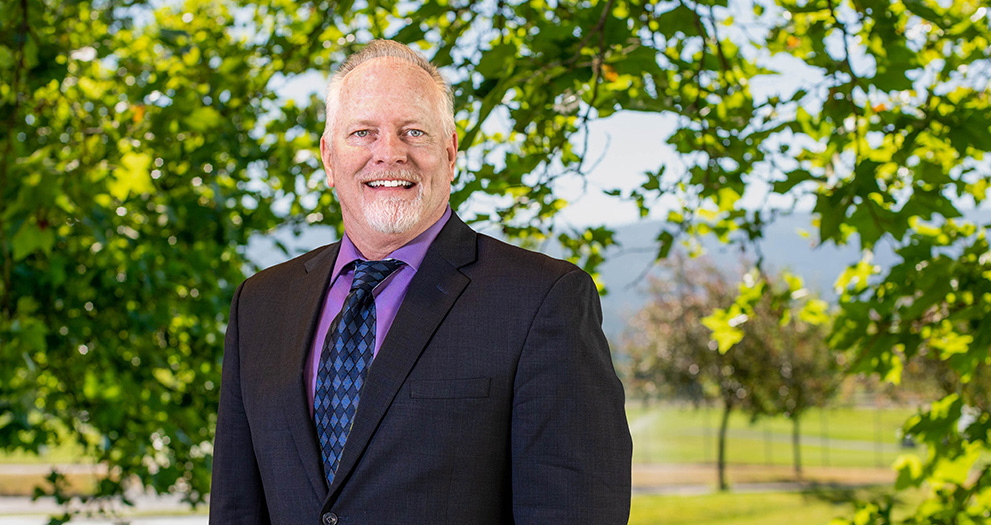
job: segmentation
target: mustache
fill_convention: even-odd
[[[359,173],[357,178],[359,183],[364,184],[376,180],[395,180],[404,181],[412,183],[418,183],[422,180],[422,176],[417,172],[413,170],[403,169],[390,169],[390,170],[370,172],[363,172]]]

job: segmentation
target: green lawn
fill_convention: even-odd
[[[897,433],[907,418],[916,412],[912,408],[886,408],[882,410],[855,408],[827,409],[825,416],[816,409],[803,419],[801,427],[803,465],[809,466],[888,467],[899,454],[914,450],[899,447]],[[718,427],[721,414],[718,409],[696,409],[661,405],[647,407],[631,404],[628,411],[634,443],[634,463],[694,463],[715,461]],[[760,464],[779,465],[790,464],[792,460],[791,421],[780,417],[762,420],[752,424],[744,414],[736,413],[731,416],[727,444],[727,461],[733,464]]]
[[[830,466],[887,467],[904,450],[897,446],[896,432],[915,410],[907,408],[886,408],[882,410],[851,408],[840,408],[827,410],[825,420],[819,411],[814,411],[802,421],[803,446],[801,450],[805,466],[820,466],[828,462]],[[642,406],[632,402],[627,410],[634,442],[634,463],[708,463],[716,460],[716,441],[720,412],[716,408],[698,410],[666,405]],[[772,418],[751,424],[745,415],[737,413],[731,417],[727,453],[729,464],[765,464],[786,465],[791,463],[791,421],[783,418]],[[0,463],[68,463],[83,462],[81,447],[65,444],[49,448],[43,456],[21,453],[0,453]],[[827,433],[821,427],[825,421]]]
[[[725,493],[696,496],[633,496],[630,524],[655,525],[659,524],[728,525],[827,524],[834,517],[853,516],[852,493],[834,490],[815,493]],[[887,408],[883,410],[844,408],[827,410],[825,417],[816,410],[803,421],[803,459],[806,467],[821,466],[827,459],[831,467],[888,467],[898,454],[906,452],[897,445],[897,431],[914,410],[906,408]],[[668,464],[714,463],[717,431],[720,414],[717,409],[702,410],[666,405],[643,406],[631,403],[628,412],[634,443],[634,462]],[[761,465],[790,465],[792,459],[791,442],[791,422],[780,417],[751,424],[744,414],[736,414],[731,418],[728,445],[728,460],[731,465],[752,465],[759,470]],[[0,454],[0,463],[81,462],[79,447],[62,445],[53,448],[43,457],[21,454]],[[707,472],[703,483],[713,483],[714,471],[711,476]],[[0,492],[10,492],[4,489],[4,479],[0,478]],[[824,456],[822,444],[828,444],[828,457]],[[10,483],[23,484],[24,480],[11,478]],[[860,490],[856,495],[862,498],[868,494]],[[911,492],[908,499],[918,499],[917,494]],[[681,479],[686,484],[700,481]],[[924,455],[924,451],[917,449],[915,453]]]
[[[69,438],[69,433],[60,427],[56,432],[56,445],[42,446],[42,450],[37,454],[21,451],[0,451],[0,464],[28,464],[51,463],[86,463],[83,446]]]
[[[797,493],[754,493],[742,494],[726,493],[697,496],[637,496],[633,498],[630,525],[707,525],[711,524],[728,525],[771,525],[818,524],[827,525],[831,519],[838,517],[852,518],[854,506],[849,502],[853,496],[864,498],[870,494],[863,491],[853,492],[830,490],[819,492]],[[921,494],[912,491],[907,497],[912,502],[896,505],[894,515],[900,517],[917,504]]]
[[[46,448],[41,455],[23,452],[4,452],[0,453],[0,464],[28,464],[51,463],[83,463],[85,458],[83,456],[82,447],[74,444]]]

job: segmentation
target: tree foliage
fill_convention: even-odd
[[[257,45],[237,35],[233,12],[219,2],[153,12],[131,2],[47,2],[26,0],[3,3],[0,104],[2,163],[0,167],[0,238],[4,274],[0,290],[0,443],[6,449],[37,451],[44,445],[77,442],[89,457],[109,466],[108,476],[96,489],[95,496],[119,495],[133,479],[160,492],[177,490],[195,504],[208,493],[212,437],[225,318],[233,288],[245,277],[244,248],[250,235],[304,218],[318,208],[333,218],[330,194],[304,196],[307,182],[320,179],[314,160],[301,159],[297,152],[314,148],[313,134],[297,135],[295,127],[319,129],[316,107],[305,111],[278,101],[269,85],[286,67],[269,45]]]
[[[975,0],[780,0],[749,4],[717,0],[664,2],[631,0],[423,1],[230,0],[148,3],[139,0],[1,0],[0,16],[0,361],[0,446],[33,450],[59,436],[78,441],[111,470],[98,495],[113,495],[133,476],[157,490],[178,490],[197,502],[206,490],[225,304],[251,264],[243,259],[247,238],[282,225],[339,224],[339,209],[323,185],[315,151],[322,126],[319,103],[295,103],[276,92],[286,81],[326,70],[367,39],[386,36],[417,45],[452,74],[464,155],[453,204],[477,221],[499,223],[507,234],[528,242],[556,236],[572,258],[592,271],[613,239],[610,229],[561,224],[561,180],[584,177],[594,163],[588,147],[588,123],[620,111],[649,112],[677,122],[666,141],[678,157],[641,176],[634,190],[590,187],[648,211],[669,206],[667,221],[656,236],[658,257],[689,236],[712,234],[727,242],[752,243],[777,215],[801,204],[814,207],[819,242],[858,245],[865,258],[838,278],[842,310],[830,342],[850,351],[855,368],[896,382],[904,366],[924,353],[944,361],[961,387],[909,425],[930,448],[930,458],[903,461],[904,484],[932,483],[936,505],[922,505],[918,519],[948,522],[941,514],[979,516],[988,510],[988,473],[973,480],[961,475],[988,445],[989,412],[981,408],[965,431],[957,431],[960,414],[972,410],[967,386],[988,367],[991,266],[984,224],[962,218],[960,208],[984,204],[991,182],[987,153],[991,143],[991,32],[987,8]],[[893,248],[898,262],[888,270],[874,265],[870,255],[882,244]],[[733,339],[731,327],[715,331]]]

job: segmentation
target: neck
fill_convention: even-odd
[[[416,236],[408,237],[404,236],[392,240],[368,239],[373,242],[360,242],[366,239],[359,240],[351,237],[351,241],[362,256],[369,260],[381,260],[387,258],[388,255],[405,245]],[[378,234],[384,237],[396,237],[400,234],[394,235]]]

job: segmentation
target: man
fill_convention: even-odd
[[[631,445],[621,390],[602,331],[599,300],[591,277],[573,265],[511,246],[471,231],[448,207],[458,145],[450,87],[431,64],[402,44],[377,40],[349,59],[331,79],[327,97],[327,126],[320,145],[329,185],[335,189],[343,213],[344,239],[259,273],[241,284],[234,296],[227,335],[214,455],[210,523],[351,524],[429,523],[626,523],[629,514]]]

